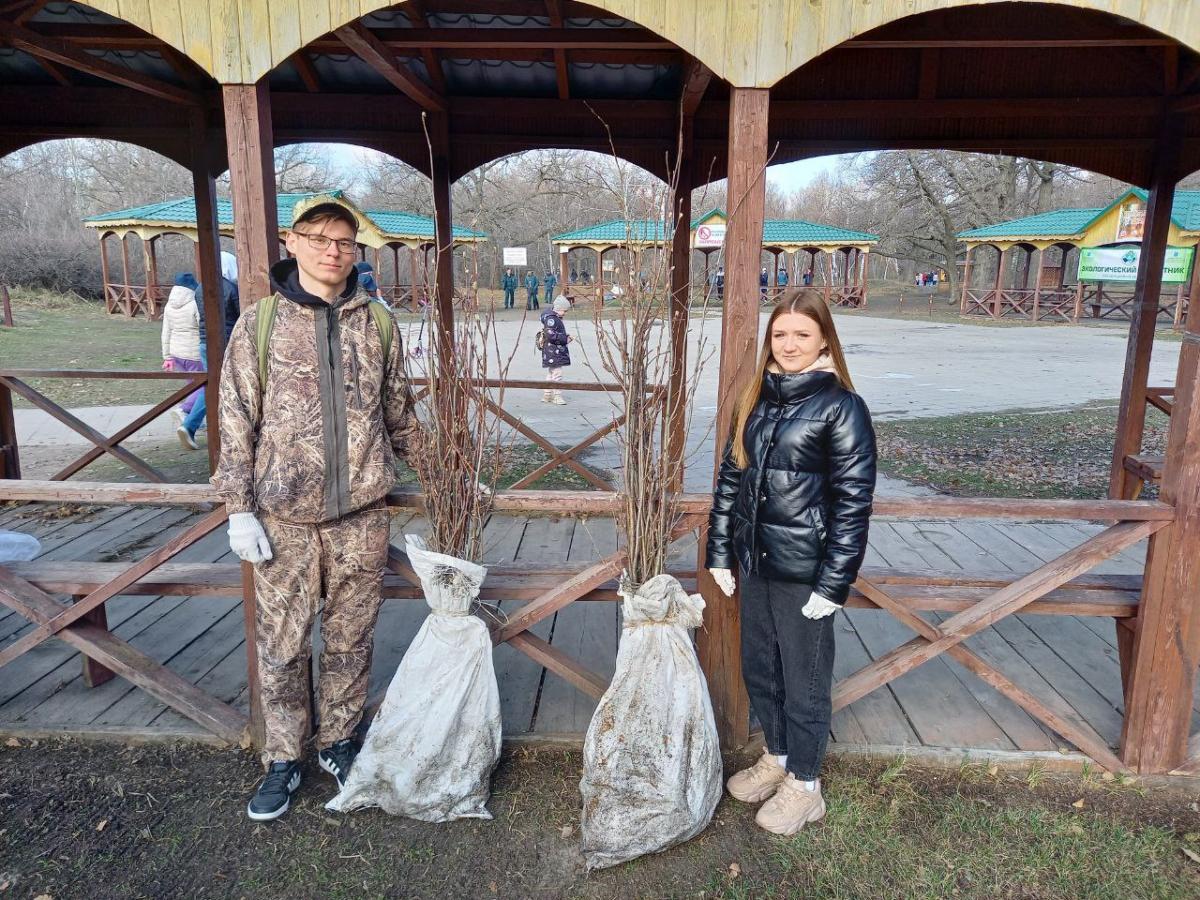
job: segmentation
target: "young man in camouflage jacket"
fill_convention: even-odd
[[[301,744],[308,729],[308,662],[313,619],[324,598],[319,685],[319,765],[343,784],[359,748],[351,733],[360,720],[367,693],[374,631],[389,540],[389,516],[383,501],[396,480],[395,461],[405,454],[414,422],[398,328],[388,317],[392,333],[386,360],[383,338],[355,272],[357,220],[349,208],[324,202],[299,215],[285,241],[294,257],[271,267],[274,315],[266,347],[266,380],[260,378],[258,302],[244,311],[232,333],[222,368],[220,395],[221,458],[212,481],[230,512],[229,546],[242,559],[253,563],[257,610],[257,659],[266,736],[263,758],[268,772],[248,806],[250,819],[269,820],[284,814],[300,781]]]

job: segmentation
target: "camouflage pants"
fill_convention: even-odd
[[[309,665],[313,621],[324,596],[321,620],[322,650],[320,657],[318,690],[319,748],[348,737],[359,722],[367,696],[375,625],[381,601],[382,576],[387,556],[390,516],[381,504],[320,525],[298,525],[263,516],[263,524],[272,548],[274,558],[253,568],[257,605],[257,657],[266,736],[263,761],[300,759],[303,740],[309,729]]]

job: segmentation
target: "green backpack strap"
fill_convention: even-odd
[[[269,358],[268,353],[268,347],[274,323],[277,306],[277,295],[273,294],[258,301],[257,305],[256,332],[256,342],[259,378],[260,392],[264,391],[267,379]]]
[[[260,384],[260,391],[265,389],[267,379],[269,356],[268,348],[276,313],[278,296],[273,294],[257,302],[256,343]],[[385,378],[389,370],[390,356],[393,339],[393,318],[390,310],[382,303],[373,300],[367,305],[378,332],[382,346]]]
[[[390,309],[382,303],[376,300],[370,300],[368,306],[369,310],[373,318],[380,337],[382,348],[385,379],[389,371],[390,365],[390,355],[393,338],[393,327],[394,321]]]

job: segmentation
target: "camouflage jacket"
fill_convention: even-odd
[[[395,461],[406,454],[414,427],[413,402],[403,365],[402,341],[394,323],[389,359],[385,367],[381,339],[367,305],[369,299],[352,277],[345,294],[330,305],[299,290],[294,260],[285,260],[272,268],[272,285],[279,297],[270,341],[266,386],[260,385],[257,345],[257,304],[246,310],[235,324],[222,366],[220,388],[221,455],[218,468],[211,480],[230,512],[261,512],[291,523],[317,523],[336,519],[381,500],[396,483]]]

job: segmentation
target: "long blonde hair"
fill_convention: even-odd
[[[784,294],[774,307],[768,321],[754,376],[746,385],[735,407],[732,426],[732,450],[734,460],[740,468],[746,468],[749,460],[744,441],[745,425],[760,397],[764,376],[774,359],[771,349],[771,336],[775,322],[780,316],[793,313],[807,316],[817,322],[839,382],[847,390],[854,390],[839,338],[829,309],[823,298],[810,289],[794,288]]]

